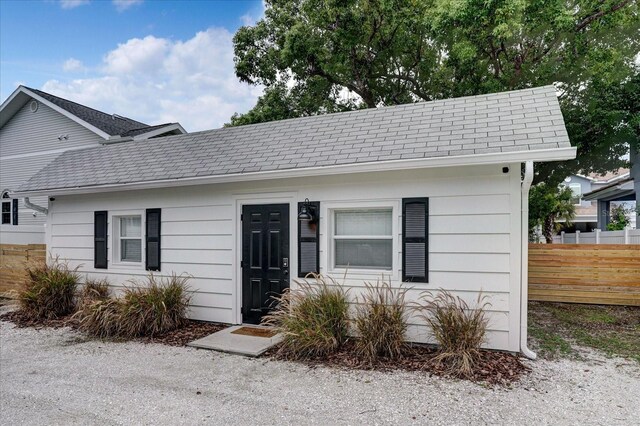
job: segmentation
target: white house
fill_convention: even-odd
[[[44,211],[47,201],[46,197],[33,197],[26,201],[13,196],[12,192],[63,152],[126,140],[131,141],[143,140],[160,136],[186,133],[179,123],[169,123],[152,126],[118,115],[105,113],[35,89],[20,86],[0,105],[0,201],[2,209],[0,228],[0,244],[29,244],[44,243],[44,230],[45,216]]]
[[[368,282],[384,277],[397,286],[411,287],[408,296],[411,301],[425,290],[447,289],[473,302],[481,291],[491,299],[488,347],[533,355],[526,347],[527,255],[527,202],[534,162],[573,159],[576,151],[570,145],[553,86],[510,92],[294,119],[173,136],[135,143],[120,143],[66,152],[19,188],[18,196],[48,196],[48,249],[92,277],[107,277],[116,287],[152,271],[162,274],[187,273],[193,276],[192,318],[229,323],[257,322],[268,309],[271,296],[294,284],[294,280],[314,271],[340,279],[345,276],[352,297]],[[408,336],[417,342],[430,339],[419,320],[413,320]]]

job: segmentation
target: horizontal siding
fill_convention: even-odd
[[[131,276],[141,280],[146,273],[143,269],[111,265],[107,271],[93,270],[93,211],[108,210],[110,214],[127,213],[154,207],[162,208],[162,275],[172,272],[192,275],[190,285],[194,293],[190,314],[193,318],[235,323],[238,317],[236,301],[241,291],[241,283],[237,281],[237,241],[235,235],[238,224],[239,203],[267,203],[271,199],[282,201],[283,193],[292,198],[292,228],[291,271],[297,270],[295,206],[305,198],[320,201],[322,206],[375,200],[398,206],[395,217],[396,241],[401,239],[401,198],[406,197],[428,196],[430,200],[429,237],[429,283],[399,283],[402,247],[398,243],[394,255],[396,269],[391,273],[393,287],[409,287],[408,300],[415,300],[426,290],[449,289],[472,305],[481,293],[487,295],[491,304],[489,315],[491,321],[488,346],[500,349],[516,350],[518,322],[517,277],[513,275],[514,220],[519,211],[510,192],[519,190],[519,176],[512,177],[501,174],[501,166],[460,169],[452,168],[435,170],[290,180],[266,181],[242,184],[210,185],[177,189],[137,191],[96,195],[56,197],[51,212],[52,251],[91,276],[106,276],[116,286],[126,285]],[[345,284],[353,298],[362,290],[365,280],[374,281],[381,275],[362,275],[350,270]],[[320,245],[322,272],[327,272],[327,246],[328,218],[322,216]],[[428,333],[416,324],[415,336]]]
[[[35,113],[30,112],[30,102],[27,102],[0,130],[0,157],[4,157],[36,153],[44,151],[62,150],[94,145],[99,141],[104,140],[94,133],[68,118],[41,103]],[[61,141],[57,139],[61,135],[69,135],[68,139]]]

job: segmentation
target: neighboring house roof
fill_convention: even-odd
[[[98,187],[122,188],[151,187],[309,175],[317,175],[451,165],[492,164],[527,161],[548,161],[575,158],[575,149],[570,145],[554,87],[547,86],[517,91],[307,117],[158,138],[153,141],[109,145],[64,153],[19,189],[21,193],[47,193],[91,192]]]
[[[583,195],[583,199],[587,201],[602,200],[613,200],[631,195],[635,193],[634,184],[634,179],[629,176],[625,178],[614,182]]]
[[[628,168],[620,168],[620,169],[602,174],[594,173],[590,173],[586,175],[582,174],[577,174],[576,176],[584,178],[594,183],[608,183],[625,178],[629,175],[630,171]]]
[[[166,131],[158,133],[183,134],[187,132],[177,123],[169,123],[153,126],[125,117],[114,114],[109,114],[45,92],[23,86],[19,86],[14,93],[5,100],[0,108],[0,127],[4,126],[15,113],[31,99],[41,102],[80,124],[107,140],[140,135],[159,130],[166,129]]]

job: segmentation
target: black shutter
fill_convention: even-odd
[[[320,202],[310,202],[309,204],[314,215],[314,221],[304,220],[298,220],[298,277],[303,278],[310,273],[314,273],[319,274],[319,249],[320,219]],[[304,203],[300,202],[298,205],[298,214]]]
[[[157,208],[146,210],[146,270],[153,271],[160,271],[161,265],[161,209]]]
[[[18,213],[18,199],[13,199],[12,202],[12,224],[14,225],[18,225],[18,218],[19,220]]]
[[[107,269],[107,239],[108,217],[108,211],[96,211],[94,214],[94,268],[101,269]]]
[[[405,198],[403,202],[402,241],[402,278],[403,282],[428,282],[428,228],[429,202],[428,198]]]

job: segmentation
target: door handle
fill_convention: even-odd
[[[282,274],[286,276],[287,275],[288,275],[289,272],[288,269],[284,269],[282,272],[284,273]]]

